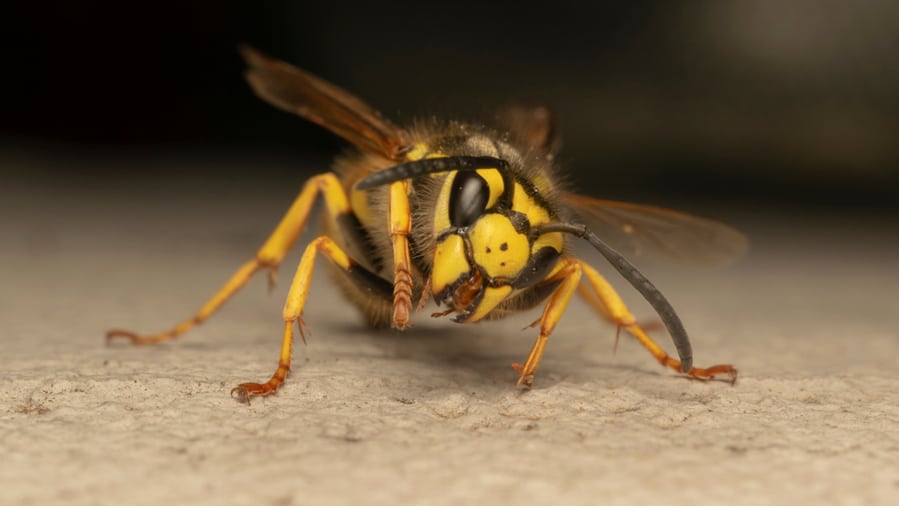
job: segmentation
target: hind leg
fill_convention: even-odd
[[[117,329],[109,330],[106,335],[107,341],[119,338],[129,339],[132,344],[140,345],[155,344],[170,340],[207,320],[213,314],[260,270],[269,269],[269,282],[273,284],[276,271],[284,257],[305,227],[309,215],[318,195],[322,193],[329,214],[336,217],[351,213],[351,209],[346,195],[337,177],[332,172],[315,176],[307,181],[300,193],[278,225],[253,258],[242,265],[220,289],[191,317],[179,323],[172,328],[155,334],[139,335],[130,331]]]
[[[659,363],[681,373],[681,362],[671,357],[658,344],[653,341],[637,323],[635,319],[619,296],[608,282],[593,268],[584,262],[579,261],[586,282],[579,291],[586,301],[604,318],[609,320],[635,337],[653,356]],[[737,371],[732,365],[724,364],[701,368],[693,367],[684,374],[690,377],[705,380],[712,379],[719,376],[726,376],[732,383],[736,381]]]

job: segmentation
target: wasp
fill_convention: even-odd
[[[431,316],[453,315],[454,322],[470,323],[499,318],[543,304],[542,314],[531,326],[540,330],[524,364],[514,364],[518,386],[531,387],[549,338],[576,292],[603,318],[636,338],[659,363],[687,376],[704,380],[721,377],[734,381],[738,372],[732,365],[693,367],[691,346],[683,324],[666,298],[641,272],[597,233],[603,231],[619,244],[725,260],[739,256],[746,247],[745,236],[725,224],[667,209],[591,198],[566,191],[555,160],[558,147],[552,115],[544,108],[511,108],[490,124],[430,120],[401,129],[351,93],[289,64],[242,45],[240,51],[247,65],[245,77],[256,94],[269,104],[322,126],[356,147],[336,160],[332,170],[309,178],[277,226],[252,259],[243,264],[195,315],[166,331],[146,336],[123,330],[109,330],[106,340],[127,339],[138,345],[163,343],[204,322],[258,272],[267,271],[270,285],[280,264],[305,227],[318,197],[324,201],[323,233],[307,244],[292,280],[283,310],[283,336],[277,369],[265,383],[243,382],[230,393],[241,402],[275,393],[288,378],[296,332],[306,342],[303,315],[317,258],[324,257],[336,284],[372,327],[408,328],[413,314],[430,299],[446,309]],[[675,343],[679,359],[674,359],[646,333],[608,281],[593,267],[573,253],[572,242],[580,238],[597,250],[653,307]]]

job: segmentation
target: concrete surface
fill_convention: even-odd
[[[647,272],[671,299],[691,332],[697,365],[731,362],[742,372],[737,385],[688,381],[658,366],[634,341],[625,338],[613,353],[614,329],[600,323],[581,302],[574,303],[550,342],[533,391],[518,391],[510,362],[524,360],[535,335],[520,329],[536,317],[531,313],[505,322],[463,326],[418,315],[415,329],[404,334],[367,332],[322,275],[317,278],[305,317],[312,331],[308,345],[295,351],[295,371],[278,395],[242,406],[227,395],[237,382],[263,380],[275,369],[280,338],[279,310],[298,255],[290,256],[271,296],[258,278],[209,323],[171,344],[150,348],[103,345],[103,332],[111,327],[158,331],[191,314],[261,242],[303,180],[256,186],[245,180],[180,181],[173,188],[136,170],[134,182],[115,186],[95,181],[41,179],[26,162],[22,172],[10,172],[0,195],[0,323],[0,450],[0,505],[316,504],[893,504],[899,492],[899,244],[889,225],[861,215],[805,217],[759,208],[722,213],[750,231],[754,249],[745,261],[728,269],[647,268]],[[651,310],[618,277],[609,275],[640,317],[652,318]],[[657,339],[673,352],[669,338],[657,332]]]

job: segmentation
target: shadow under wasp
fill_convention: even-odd
[[[696,379],[736,378],[736,369],[730,365],[694,368],[689,338],[677,314],[662,293],[600,235],[619,245],[720,262],[738,258],[746,248],[745,236],[723,224],[672,210],[587,197],[564,191],[554,159],[558,145],[550,113],[545,108],[512,108],[497,117],[495,125],[431,120],[400,128],[348,92],[302,70],[245,46],[240,51],[248,66],[245,75],[255,93],[270,104],[320,125],[355,145],[355,150],[336,159],[333,170],[310,178],[278,225],[251,260],[245,262],[196,314],[167,331],[145,336],[122,330],[109,330],[107,339],[125,338],[136,344],[155,344],[170,340],[206,320],[258,272],[267,269],[271,283],[280,264],[305,227],[314,203],[320,195],[325,205],[323,233],[307,245],[295,273],[283,311],[283,338],[277,370],[266,383],[242,383],[231,391],[240,401],[277,392],[289,373],[296,329],[305,342],[303,313],[317,256],[321,253],[342,293],[360,310],[371,327],[409,328],[416,298],[418,309],[430,298],[447,309],[431,316],[453,315],[456,322],[469,323],[498,318],[543,304],[543,314],[530,326],[539,328],[537,339],[523,364],[512,364],[518,374],[517,386],[531,386],[549,337],[576,291],[602,317],[632,335],[663,365]],[[594,247],[654,307],[675,343],[680,360],[671,357],[645,333],[613,288],[591,265],[571,253],[571,238],[581,238]]]

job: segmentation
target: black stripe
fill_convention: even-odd
[[[371,266],[374,271],[379,272],[383,269],[384,259],[380,256],[370,235],[354,212],[338,214],[335,218],[336,224],[345,241],[351,250],[358,252],[357,254],[362,255]]]
[[[447,172],[453,170],[476,170],[482,168],[495,168],[501,171],[508,169],[508,163],[504,160],[492,157],[453,156],[447,157],[424,159],[400,164],[384,170],[376,172],[364,178],[356,183],[355,188],[359,190],[365,190],[391,183],[433,173]]]
[[[515,279],[511,283],[512,287],[516,289],[520,289],[529,287],[543,280],[557,263],[560,257],[559,251],[549,246],[544,246],[531,256],[526,265]]]
[[[375,296],[391,302],[393,301],[393,284],[389,281],[380,277],[362,266],[351,260],[350,268],[343,270],[349,277],[353,279],[360,288]]]

